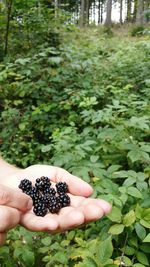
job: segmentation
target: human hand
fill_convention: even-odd
[[[58,214],[53,214],[49,213],[44,217],[39,217],[34,214],[32,210],[22,214],[20,222],[24,227],[32,231],[47,231],[51,233],[61,232],[81,225],[89,222],[94,221],[100,218],[111,210],[111,205],[104,200],[89,198],[93,191],[90,185],[85,182],[79,178],[70,174],[70,173],[61,168],[51,166],[47,165],[33,165],[23,170],[19,170],[10,178],[6,182],[9,186],[17,188],[21,180],[25,178],[31,180],[34,185],[36,178],[43,176],[48,176],[54,184],[60,181],[64,181],[68,184],[69,188],[69,194],[71,201],[71,205],[67,207],[61,209]]]
[[[1,246],[4,242],[6,238],[6,232],[10,229],[14,227],[19,223],[21,215],[21,212],[24,212],[32,208],[32,202],[31,198],[20,191],[20,193],[18,190],[9,188],[9,187],[2,185],[0,185],[0,244]]]

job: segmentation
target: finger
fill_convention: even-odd
[[[25,210],[31,209],[32,205],[32,201],[30,197],[18,190],[9,188],[9,187],[2,185],[0,185],[0,205],[4,205],[18,209],[22,211],[26,211]]]
[[[74,195],[84,196],[87,197],[91,195],[93,191],[92,187],[87,183],[81,179],[71,174],[63,169],[59,168],[57,168],[56,177],[56,182],[63,181],[67,183],[69,188],[69,192]]]
[[[29,230],[32,231],[53,231],[57,229],[58,227],[58,223],[56,219],[55,218],[57,215],[48,214],[44,217],[42,217],[34,215],[32,211],[31,212],[27,212],[27,213],[22,215],[21,218],[20,223]]]
[[[6,237],[6,233],[0,233],[0,246],[1,246],[5,243]]]
[[[77,210],[83,213],[85,219],[84,220],[85,223],[91,222],[99,219],[104,215],[104,212],[102,208],[93,204],[88,204],[90,205],[85,205],[77,208]]]
[[[77,196],[70,195],[71,201],[71,206],[76,207],[76,208],[82,206],[93,205],[100,207],[103,211],[104,214],[106,214],[110,212],[111,210],[111,205],[107,202],[105,200],[101,199],[86,198]]]
[[[33,165],[33,166],[26,168],[22,173],[22,177],[35,178],[42,176],[48,176],[52,181],[56,183],[56,182],[63,181],[67,183],[69,187],[69,192],[75,195],[79,195],[87,197],[91,195],[93,191],[92,187],[87,183],[81,179],[71,174],[65,170],[61,168],[47,165]]]
[[[63,213],[65,214],[61,214],[57,216],[57,218],[59,225],[59,229],[58,227],[57,231],[60,232],[71,229],[77,227],[81,225],[85,222],[84,214],[80,211],[75,209],[72,209],[68,211],[66,215],[66,212]]]
[[[16,226],[19,222],[20,218],[20,212],[16,209],[4,206],[1,206],[0,204],[0,233],[7,231],[12,228]]]

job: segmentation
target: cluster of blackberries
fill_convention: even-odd
[[[44,216],[49,212],[54,213],[58,213],[60,209],[69,205],[70,205],[70,198],[67,194],[68,190],[68,185],[64,182],[58,182],[56,185],[56,191],[51,185],[51,183],[48,177],[42,176],[41,178],[37,178],[34,186],[33,186],[31,181],[27,179],[24,179],[20,181],[19,187],[22,191],[31,197],[33,201],[33,207],[34,205],[33,212],[38,216]]]

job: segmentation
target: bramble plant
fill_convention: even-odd
[[[9,232],[7,243],[0,250],[0,262],[2,267],[26,266],[85,267],[107,267],[128,266],[139,267],[150,266],[150,159],[149,154],[150,150],[149,139],[150,130],[149,126],[150,118],[149,108],[150,90],[150,43],[143,37],[136,41],[114,37],[99,36],[98,31],[87,33],[74,30],[64,37],[64,41],[59,48],[49,47],[41,47],[37,52],[0,65],[0,92],[1,104],[0,130],[1,150],[3,156],[19,166],[24,167],[38,162],[60,166],[89,182],[94,188],[93,196],[105,199],[112,203],[113,207],[111,213],[98,221],[74,230],[53,236],[43,233],[32,233],[20,227]],[[71,37],[76,34],[76,38]]]

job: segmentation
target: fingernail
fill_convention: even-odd
[[[28,202],[27,207],[27,209],[31,209],[33,204],[32,200],[31,198]]]

